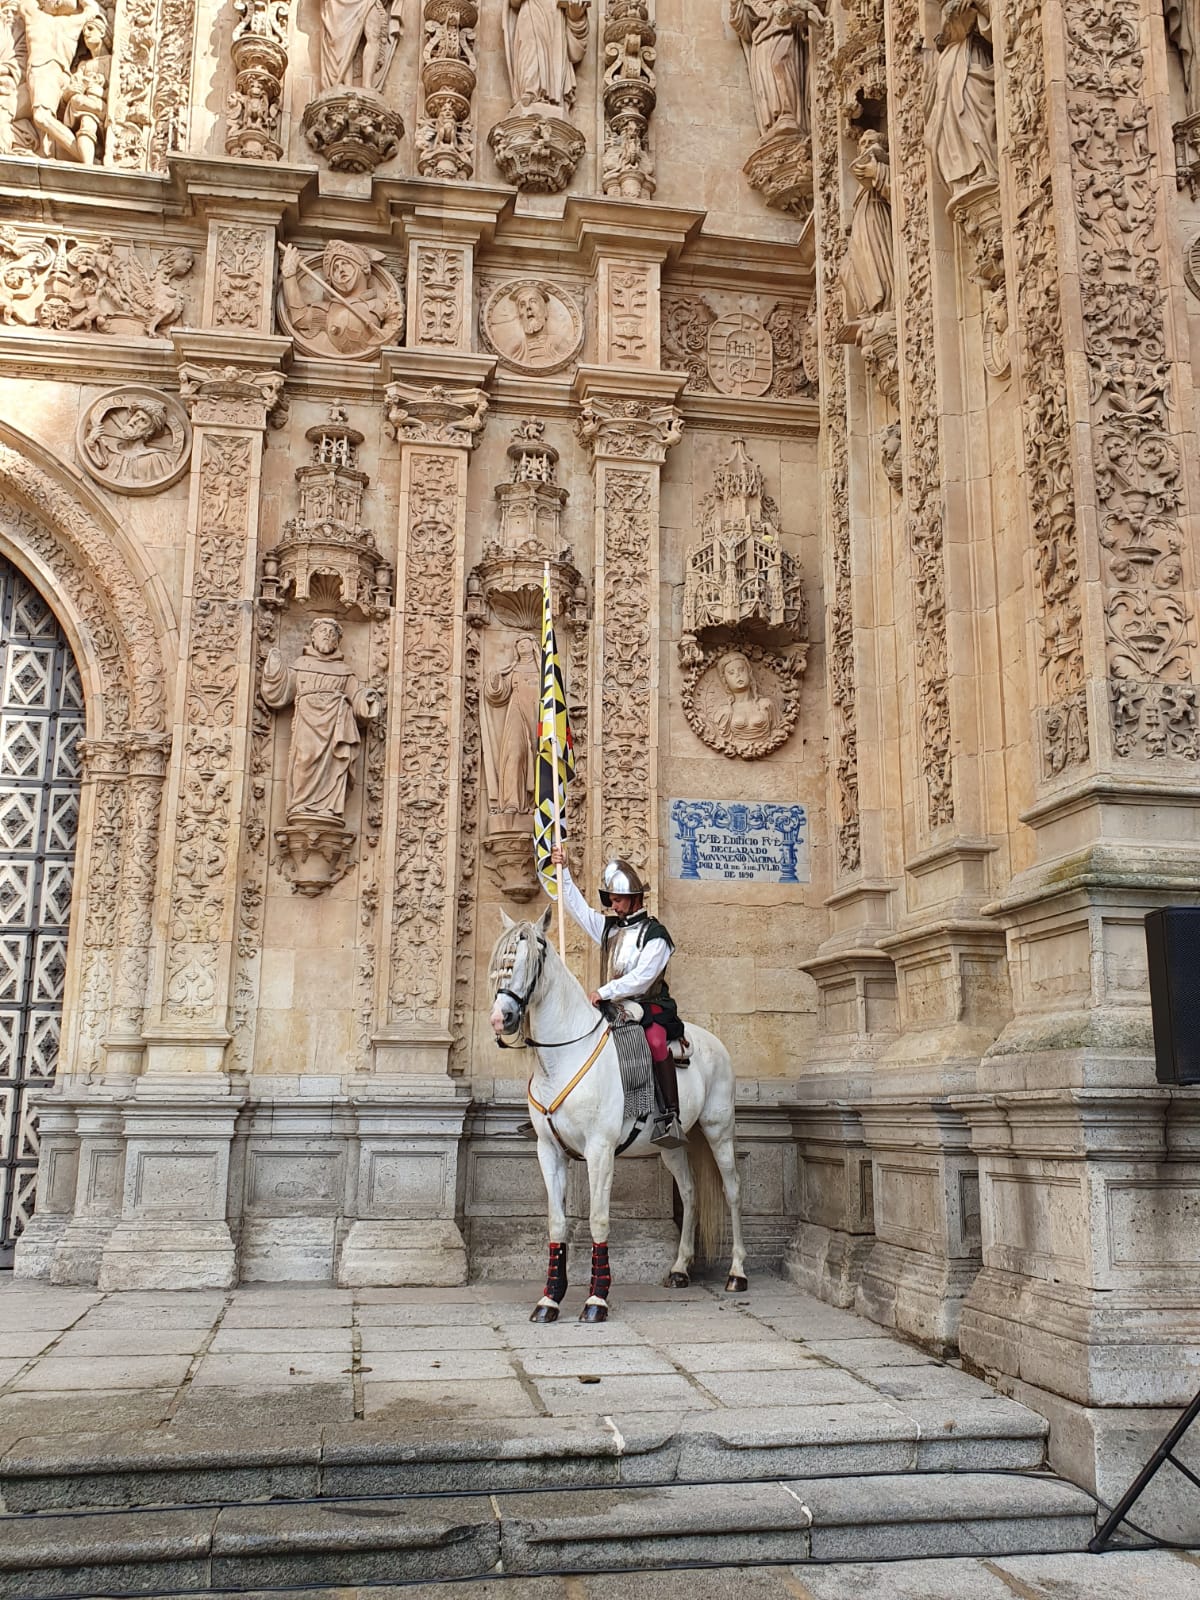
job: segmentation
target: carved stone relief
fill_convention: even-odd
[[[86,0],[7,0],[0,8],[0,58],[6,63],[0,82],[0,154],[25,151],[45,158],[93,165],[106,154],[109,83],[112,65],[111,13]]]
[[[462,343],[464,316],[463,298],[466,261],[462,250],[431,245],[422,242],[416,246],[417,343],[424,345],[459,347]]]
[[[794,728],[799,706],[799,681],[807,662],[807,607],[796,559],[782,549],[778,507],[764,491],[763,472],[747,453],[740,438],[702,503],[703,542],[689,549],[686,560],[680,659],[690,669],[682,699],[685,716],[700,738],[723,754],[754,760],[781,746]]]
[[[887,74],[882,0],[841,0],[842,8],[847,15],[847,37],[832,59],[832,74],[840,91],[841,107],[847,133],[852,137],[863,125],[879,125],[886,116],[887,90]],[[833,50],[833,40],[828,37],[828,47]]]
[[[904,77],[892,111],[896,142],[893,182],[904,276],[902,289],[905,316],[898,353],[907,399],[903,444],[905,515],[912,557],[920,763],[925,793],[925,820],[930,830],[952,822],[955,816],[943,539],[942,469],[939,428],[939,396],[930,363],[936,340],[932,282],[933,251],[925,161],[925,110],[923,90],[917,73]],[[855,297],[859,316],[870,310],[868,290],[876,273],[880,291],[886,280],[883,215],[875,222],[878,238],[870,251],[861,250],[851,276],[844,276],[848,302]],[[895,15],[897,46],[915,61],[924,47],[923,11],[917,0],[899,0]],[[873,203],[864,197],[875,182],[870,170],[858,173],[863,207]],[[878,146],[861,149],[858,165],[878,162]]]
[[[603,93],[606,126],[602,166],[602,182],[605,194],[626,199],[650,198],[655,192],[654,164],[649,145],[649,123],[657,99],[655,69],[657,34],[646,0],[608,0],[603,27],[604,46]]]
[[[365,616],[387,616],[391,606],[395,572],[384,560],[371,531],[362,526],[362,501],[370,479],[359,467],[357,452],[365,436],[350,425],[345,406],[334,401],[327,420],[305,431],[312,448],[312,462],[295,469],[300,492],[300,514],[285,523],[278,544],[263,556],[259,603],[268,609],[286,606],[289,594],[300,604],[311,598],[347,609],[356,608]]]
[[[770,206],[804,218],[812,211],[813,180],[808,87],[808,23],[823,24],[823,15],[813,0],[729,0],[728,20],[743,45],[760,140],[743,168],[752,186],[761,192]]]
[[[1157,173],[1149,134],[1146,104],[1148,64],[1142,43],[1140,9],[1129,0],[1115,0],[1101,21],[1075,0],[1065,10],[1068,37],[1067,86],[1071,108],[1075,210],[1081,251],[1081,293],[1090,371],[1094,470],[1101,525],[1110,706],[1115,750],[1119,756],[1200,758],[1197,718],[1198,692],[1193,679],[1194,617],[1181,516],[1186,510],[1183,473],[1166,326],[1157,198]]]
[[[162,337],[182,318],[185,301],[178,282],[192,273],[194,253],[185,247],[156,248],[115,243],[108,235],[87,241],[75,235],[20,231],[0,224],[0,325],[125,336]]]
[[[583,137],[566,119],[575,103],[576,69],[585,54],[588,39],[590,0],[519,0],[504,7],[505,53],[513,105],[509,115],[493,127],[488,140],[504,180],[528,192],[559,192],[568,185],[586,145]]]
[[[1065,344],[1058,281],[1059,246],[1053,208],[1042,14],[1034,0],[1009,0],[1005,13],[1006,163],[1011,170],[1019,223],[1013,234],[1016,253],[1013,277],[1026,492],[1022,499],[1030,507],[1041,641],[1040,662],[1042,772],[1048,779],[1087,762],[1091,748],[1082,639],[1083,595],[1067,394]]]
[[[251,332],[263,330],[266,277],[270,264],[270,233],[264,229],[229,225],[217,230],[216,271],[213,298],[212,321],[215,326],[238,328]]]
[[[782,747],[794,729],[800,709],[800,680],[806,663],[807,646],[786,656],[771,653],[754,644],[742,643],[739,648],[721,647],[703,651],[686,678],[680,702],[689,725],[705,744],[723,755],[748,760],[759,759]]]
[[[476,80],[475,29],[478,19],[478,5],[472,0],[424,0],[425,39],[421,59],[423,110],[416,129],[417,166],[421,176],[460,181],[471,178],[474,168],[475,142],[471,114]]]
[[[480,334],[486,348],[515,370],[540,375],[556,372],[571,364],[579,356],[585,332],[582,310],[566,291],[545,279],[522,278],[510,280],[485,290],[480,312]]]
[[[741,397],[769,396],[780,400],[816,393],[816,383],[805,370],[803,349],[805,318],[800,301],[779,301],[762,317],[743,302],[727,309],[718,309],[722,298],[668,293],[664,296],[662,312],[663,363],[668,369],[688,372],[687,393],[718,392]]]
[[[103,486],[124,494],[141,495],[156,493],[177,481],[187,469],[191,447],[191,428],[183,408],[174,397],[144,386],[125,386],[101,395],[83,411],[76,433],[76,446],[80,461],[90,476]]]
[[[952,195],[978,183],[996,184],[998,176],[995,81],[991,44],[991,0],[944,0],[941,11],[941,27],[936,40],[938,55],[928,94],[926,142],[942,180]]]
[[[227,100],[226,154],[245,159],[278,161],[284,152],[278,136],[283,83],[288,61],[289,0],[232,0],[239,19],[232,32],[231,53],[236,83]]]
[[[383,253],[349,242],[333,239],[322,251],[303,253],[292,245],[281,245],[280,282],[277,307],[280,323],[306,354],[333,358],[367,360],[398,337],[404,321],[404,295],[395,277],[383,265]]]

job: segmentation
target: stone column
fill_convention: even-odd
[[[1192,1242],[1200,1189],[1195,1093],[1154,1086],[1142,916],[1152,906],[1196,900],[1200,741],[1194,617],[1197,460],[1181,260],[1175,244],[1174,159],[1162,14],[1146,0],[1111,0],[1101,13],[1077,0],[1012,0],[997,12],[1003,197],[1014,283],[1015,368],[1020,394],[1025,503],[1029,508],[1029,685],[1036,708],[1022,821],[1030,828],[1029,864],[989,911],[1008,932],[1015,1015],[984,1063],[991,1096],[966,1105],[980,1158],[984,1267],[965,1306],[960,1344],[967,1359],[1001,1375],[1053,1419],[1052,1454],[1074,1477],[1106,1494],[1141,1459],[1158,1424],[1112,1408],[1182,1404],[1194,1392],[1200,1360],[1200,1258]],[[1097,1462],[1107,1449],[1112,1479],[1101,1480]]]
[[[465,699],[465,544],[468,463],[485,423],[488,402],[482,389],[397,380],[387,385],[387,428],[399,447],[400,506],[388,718],[388,752],[373,1074],[351,1090],[358,1121],[359,1161],[356,1216],[341,1252],[337,1280],[344,1285],[462,1283],[467,1276],[466,1248],[458,1224],[458,1151],[469,1094],[451,1072],[460,878],[461,772]],[[412,374],[413,362],[396,361],[391,369]]]
[[[237,923],[237,877],[249,756],[261,461],[267,418],[280,401],[284,378],[265,363],[278,360],[280,343],[243,336],[235,344],[240,359],[259,357],[261,367],[232,364],[234,349],[222,334],[178,335],[181,392],[190,409],[194,432],[177,683],[165,827],[176,853],[158,894],[163,956],[154,977],[143,1072],[123,1110],[126,1148],[122,1218],[105,1245],[99,1280],[104,1288],[225,1286],[235,1280],[234,1248],[226,1217],[230,1141],[244,1092],[226,1074]]]
[[[593,862],[620,855],[654,883],[661,881],[658,770],[660,619],[659,588],[659,498],[661,470],[668,450],[682,435],[682,417],[675,404],[683,378],[654,372],[615,374],[610,370],[583,368],[575,387],[582,406],[578,432],[590,451],[595,488],[595,617],[593,637],[594,682],[590,728],[589,771],[593,774],[589,839]]]

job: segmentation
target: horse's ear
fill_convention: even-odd
[[[511,930],[517,925],[513,919],[509,916],[505,910],[501,906],[500,915],[503,929],[507,931]]]
[[[554,905],[548,905],[539,923],[539,931],[543,937],[548,937],[553,919],[554,909]]]

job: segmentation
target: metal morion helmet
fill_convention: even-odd
[[[649,885],[643,882],[634,868],[626,861],[620,858],[615,858],[606,864],[601,875],[599,894],[600,902],[606,907],[610,907],[612,895],[644,896],[649,890]]]

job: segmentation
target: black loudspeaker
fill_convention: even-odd
[[[1145,918],[1157,1080],[1165,1084],[1200,1084],[1200,907],[1175,907],[1151,911]]]

